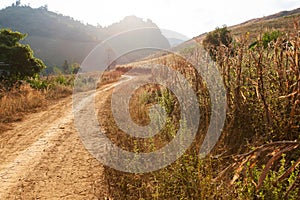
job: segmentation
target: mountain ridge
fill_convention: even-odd
[[[0,10],[0,28],[9,28],[13,30],[28,34],[28,36],[22,43],[28,43],[34,51],[37,57],[43,60],[48,67],[48,71],[49,73],[54,66],[61,66],[66,59],[70,63],[76,62],[81,63],[91,50],[102,41],[116,34],[133,29],[152,27],[151,34],[147,34],[147,42],[160,43],[163,48],[168,48],[169,44],[167,39],[162,34],[159,30],[158,26],[149,19],[145,21],[142,19],[135,16],[127,16],[122,20],[106,27],[96,26],[85,24],[71,17],[53,12],[44,7],[36,8],[32,8],[28,6],[11,6]],[[143,44],[142,35],[138,37],[135,37],[133,41]]]

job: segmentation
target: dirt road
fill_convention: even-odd
[[[46,110],[41,112],[28,115],[23,121],[13,124],[13,129],[4,133],[0,133],[0,199],[103,199],[107,198],[107,189],[103,173],[103,167],[100,162],[90,155],[83,145],[74,126],[74,117],[72,111],[72,97],[68,97],[55,105],[51,106]],[[117,84],[110,84],[100,90],[101,99],[104,101],[108,96],[112,87]]]

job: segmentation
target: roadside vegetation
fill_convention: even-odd
[[[216,64],[223,78],[227,96],[227,112],[225,125],[218,143],[210,154],[206,158],[200,159],[198,155],[203,140],[208,128],[210,116],[212,112],[209,93],[205,82],[190,63],[175,55],[168,55],[151,60],[152,64],[162,64],[177,70],[191,83],[198,98],[201,117],[201,122],[194,142],[181,158],[166,168],[151,173],[141,174],[128,174],[105,167],[105,174],[111,197],[115,199],[299,199],[300,193],[300,77],[300,41],[298,24],[295,22],[293,31],[287,32],[272,29],[261,33],[260,37],[254,40],[249,33],[241,34],[237,37],[233,37],[230,31],[225,27],[219,28],[207,35],[203,42],[207,54]],[[80,68],[79,64],[70,64],[66,60],[61,67],[54,68],[55,74],[49,75],[43,75],[43,71],[46,67],[41,60],[35,58],[30,46],[19,43],[26,35],[5,29],[0,31],[0,133],[8,128],[7,123],[21,120],[24,114],[45,107],[52,101],[71,95],[75,77]],[[110,107],[111,102],[109,97],[104,106],[99,110],[102,126],[106,129],[107,135],[114,143],[126,150],[136,152],[151,152],[164,146],[173,139],[178,129],[180,114],[180,109],[176,96],[166,88],[158,85],[147,85],[137,90],[130,103],[130,114],[134,121],[141,125],[149,124],[148,108],[155,103],[161,104],[167,111],[167,123],[160,133],[150,139],[143,139],[131,138],[120,130],[114,121]],[[131,69],[120,66],[114,71],[105,72],[99,86],[116,81],[126,72]],[[197,56],[197,47],[186,47],[183,52],[192,56]],[[189,132],[189,127],[184,128]]]
[[[53,68],[53,73],[48,75],[45,71],[46,67],[42,61],[34,56],[34,53],[29,45],[22,44],[21,42],[27,35],[7,29],[2,29],[0,32],[0,112],[0,132],[6,131],[9,127],[9,123],[21,120],[26,113],[34,112],[45,108],[53,102],[71,95],[73,91],[74,82],[76,75],[80,70],[80,65],[76,63],[69,64],[67,60],[60,66]],[[125,71],[117,68],[116,70],[104,72],[102,78],[100,85],[107,84],[118,80]],[[89,77],[85,77],[80,81],[84,84],[92,80],[100,78],[91,76]]]
[[[201,117],[201,122],[195,141],[182,157],[171,165],[161,170],[145,174],[135,174],[125,173],[106,167],[105,172],[111,195],[114,199],[270,199],[299,199],[300,193],[300,96],[300,48],[299,27],[295,22],[293,31],[287,33],[276,30],[268,30],[255,40],[246,33],[234,38],[226,27],[219,28],[208,34],[203,42],[204,47],[217,65],[222,75],[227,95],[227,113],[225,125],[221,137],[212,152],[204,159],[199,158],[198,153],[209,123],[209,118],[211,114],[210,101],[205,81],[191,67],[189,63],[174,55],[170,55],[158,58],[155,62],[174,68],[186,77],[198,94]],[[149,152],[160,148],[170,141],[178,129],[178,122],[180,111],[176,98],[168,89],[153,85],[147,85],[137,91],[131,101],[130,111],[132,119],[143,126],[149,122],[147,109],[154,103],[158,103],[165,107],[168,115],[167,124],[163,130],[151,140],[145,139],[130,138],[118,128],[114,121],[110,109],[110,99],[107,100],[106,104],[99,114],[107,116],[102,125],[106,129],[108,136],[114,143],[123,148],[135,152]],[[194,47],[188,47],[184,52],[195,52]]]
[[[8,127],[7,123],[21,120],[24,114],[28,112],[33,112],[40,108],[46,107],[51,101],[68,96],[72,93],[72,88],[75,75],[79,69],[79,64],[74,64],[70,66],[65,62],[61,69],[57,68],[57,74],[44,76],[41,74],[46,67],[40,59],[34,57],[34,54],[29,45],[25,45],[19,42],[27,36],[21,33],[12,31],[8,29],[2,29],[0,32],[0,49],[1,53],[0,58],[0,131],[4,131]]]

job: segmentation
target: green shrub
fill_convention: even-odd
[[[41,80],[39,76],[40,75],[35,75],[34,77],[27,80],[27,81],[30,85],[31,87],[35,89],[42,90],[47,89],[48,85],[49,85],[46,80]]]

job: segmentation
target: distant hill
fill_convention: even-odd
[[[300,19],[300,8],[289,11],[284,11],[271,15],[260,18],[254,19],[241,24],[230,27],[230,30],[232,30],[233,35],[238,36],[245,33],[245,32],[249,32],[251,38],[256,38],[260,34],[265,31],[268,30],[274,30],[272,29],[280,30],[285,32],[289,32],[294,29],[294,22],[298,23],[299,25]]]
[[[228,27],[234,37],[238,37],[248,32],[250,35],[250,39],[254,40],[256,38],[262,33],[268,30],[274,30],[274,29],[286,32],[289,32],[294,29],[294,22],[298,23],[299,25],[300,19],[300,8],[299,8],[289,11],[284,11],[271,15],[260,18],[253,19],[240,24],[229,27]],[[200,41],[201,41],[205,38],[206,34],[202,34],[196,37],[195,38]]]
[[[176,46],[184,42],[190,40],[188,39],[191,39],[186,36],[181,34],[174,31],[162,29],[161,31],[163,35],[167,38],[171,46],[172,47]]]
[[[46,65],[50,67],[48,70],[51,71],[51,67],[55,66],[61,66],[64,62],[65,59],[70,63],[74,62],[81,63],[83,60],[94,47],[102,41],[107,38],[118,33],[132,29],[147,27],[151,27],[158,28],[157,25],[150,20],[144,21],[141,19],[134,16],[130,16],[126,17],[121,21],[105,28],[84,24],[70,17],[59,14],[49,11],[44,7],[34,9],[28,6],[13,6],[0,10],[0,28],[10,28],[13,30],[28,34],[28,36],[23,43],[29,43],[35,53],[35,56],[43,60]],[[151,30],[151,34],[147,34],[147,43],[152,42],[160,44],[162,48],[169,48],[169,41],[162,35],[160,31],[155,31]],[[142,36],[135,36],[134,41],[138,43],[143,43]],[[134,60],[135,57],[125,60],[127,61]]]

